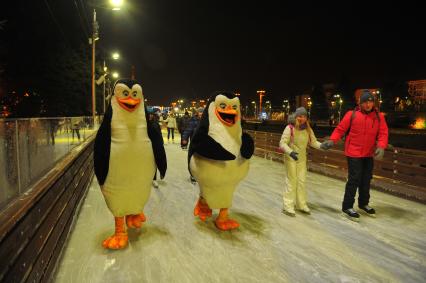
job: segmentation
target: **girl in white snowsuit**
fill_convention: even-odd
[[[310,210],[307,204],[307,196],[305,188],[305,184],[307,171],[307,147],[308,145],[319,150],[321,143],[317,141],[316,137],[307,120],[307,112],[304,106],[296,109],[295,113],[289,116],[289,123],[284,130],[280,141],[279,146],[285,153],[286,181],[286,188],[284,189],[283,200],[284,207],[282,212],[291,216],[295,216],[295,207],[302,212],[310,214]],[[296,120],[291,121],[292,117]]]

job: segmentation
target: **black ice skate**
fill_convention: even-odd
[[[197,183],[196,179],[192,176],[190,176],[190,179],[191,183],[195,185]]]
[[[344,216],[353,221],[358,222],[359,220],[360,215],[352,208],[350,208],[348,209],[342,210],[344,215]]]
[[[367,215],[369,215],[371,217],[376,217],[375,210],[367,205],[363,206],[358,207],[367,213]]]

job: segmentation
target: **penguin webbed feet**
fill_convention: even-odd
[[[198,216],[202,221],[205,221],[207,218],[212,216],[212,209],[210,209],[210,208],[203,198],[200,197],[194,209],[194,216]]]
[[[128,228],[141,228],[142,224],[142,223],[146,221],[146,217],[143,212],[142,213],[134,215],[127,215],[126,218],[126,224]]]
[[[228,218],[228,209],[226,208],[221,208],[218,217],[216,218],[215,223],[216,227],[221,230],[224,231],[235,229],[239,227],[240,225],[236,220]]]
[[[115,234],[111,236],[104,240],[102,244],[104,248],[111,249],[121,249],[127,246],[128,242],[128,235],[126,231],[124,221],[124,217],[114,217],[115,219]]]
[[[128,235],[125,231],[124,233],[117,233],[109,237],[103,241],[103,247],[109,249],[121,249],[126,247],[128,243]]]
[[[225,231],[235,229],[239,227],[240,225],[236,220],[232,219],[228,219],[224,220],[216,219],[215,222],[216,227],[221,230]]]

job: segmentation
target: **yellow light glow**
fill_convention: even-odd
[[[115,7],[112,9],[119,9],[119,6],[120,8],[123,4],[123,0],[110,0],[110,2],[111,6]]]
[[[114,60],[118,60],[120,58],[120,54],[118,52],[114,52],[112,55],[112,57]]]
[[[416,119],[415,123],[410,126],[414,129],[425,129],[426,127],[426,120],[424,118],[420,118],[420,117]]]

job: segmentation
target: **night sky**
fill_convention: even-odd
[[[380,87],[386,82],[397,80],[426,79],[426,54],[425,50],[426,24],[420,2],[399,1],[401,5],[390,4],[383,1],[381,5],[360,1],[341,1],[325,5],[323,1],[239,1],[181,0],[175,1],[145,0],[128,0],[124,9],[118,13],[97,7],[97,13],[100,30],[99,50],[106,55],[115,50],[120,52],[122,59],[119,63],[106,62],[123,76],[130,76],[130,66],[134,65],[136,69],[136,78],[142,82],[145,94],[155,104],[164,104],[179,98],[207,98],[212,91],[224,89],[238,91],[244,101],[256,98],[256,89],[265,89],[269,99],[276,103],[286,97],[300,94],[314,84],[323,83],[336,83],[343,78],[350,80],[357,88]],[[87,43],[87,34],[91,32],[88,23],[92,18],[90,2],[82,0],[14,1],[6,17],[20,19],[23,29],[29,12],[51,35],[65,41]],[[96,5],[108,4],[99,0]],[[51,9],[51,14],[47,8],[46,1]]]

